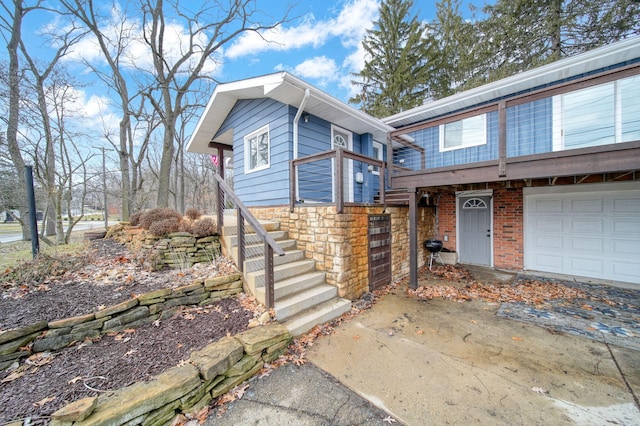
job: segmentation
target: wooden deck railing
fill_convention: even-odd
[[[322,152],[316,154],[293,160],[290,163],[290,211],[293,212],[295,206],[298,201],[299,179],[299,173],[301,165],[307,165],[313,163],[320,163],[325,160],[332,160],[333,167],[329,168],[325,167],[319,168],[320,172],[316,172],[319,180],[319,185],[329,185],[338,213],[342,213],[344,208],[345,200],[344,175],[345,177],[345,160],[351,160],[368,165],[365,170],[370,171],[377,167],[379,184],[378,188],[380,193],[379,203],[386,205],[385,198],[385,177],[386,173],[385,164],[383,161],[339,148],[331,150]]]
[[[231,204],[236,211],[237,223],[238,268],[243,274],[246,244],[245,221],[251,226],[256,234],[261,238],[264,243],[264,259],[266,306],[268,310],[274,307],[274,265],[273,258],[275,253],[282,257],[286,253],[240,200],[234,192],[229,186],[218,174],[214,174],[216,190],[218,195],[217,210],[217,220],[218,234],[222,235],[222,228],[224,225],[224,214],[225,208]]]

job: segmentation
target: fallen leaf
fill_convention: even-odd
[[[75,384],[77,381],[82,380],[82,376],[77,376],[75,377],[69,381],[68,380],[68,384]]]
[[[135,329],[129,328],[127,329],[126,330],[125,328],[124,333],[126,333],[128,334],[135,333]]]
[[[544,390],[543,388],[537,387],[532,387],[531,389],[532,391],[542,395],[544,395],[549,391]]]
[[[195,319],[195,315],[191,314],[187,314],[182,317],[187,320],[191,320]]]
[[[420,329],[419,329],[415,332],[418,334],[424,334],[424,331]]]
[[[20,371],[18,372],[13,372],[11,373],[0,382],[1,383],[5,383],[10,382],[19,378],[25,375],[26,373],[26,371]]]
[[[478,321],[476,320],[471,320],[470,322],[475,325],[479,324],[478,323]]]
[[[358,335],[354,335],[352,338],[355,340],[359,340],[360,338],[360,336]]]
[[[387,416],[387,417],[383,419],[383,421],[390,424],[394,423],[398,423],[397,422],[393,417],[389,416]]]
[[[33,403],[34,406],[39,407],[40,407],[46,404],[55,400],[57,398],[55,397],[46,397],[37,402]]]
[[[512,340],[517,341],[523,341],[524,339],[518,336],[512,336]]]

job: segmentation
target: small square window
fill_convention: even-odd
[[[245,173],[265,169],[270,167],[270,144],[269,127],[268,125],[248,135],[244,138],[245,146]]]

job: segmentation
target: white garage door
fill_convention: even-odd
[[[628,183],[566,186],[535,188],[525,188],[524,252],[526,269],[640,284],[640,183]]]

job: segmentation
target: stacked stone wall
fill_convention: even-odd
[[[175,367],[146,382],[138,382],[110,393],[73,402],[55,412],[52,416],[51,426],[92,425],[141,425],[146,426],[178,424],[182,415],[196,412],[207,406],[212,399],[222,395],[259,372],[265,364],[274,360],[285,352],[292,337],[286,328],[278,324],[271,324],[264,327],[254,328],[232,337],[225,337],[191,354],[189,362]]]
[[[0,333],[0,369],[6,369],[16,362],[35,353],[62,349],[72,343],[89,338],[94,338],[106,333],[123,331],[124,329],[137,328],[159,319],[171,317],[183,306],[206,305],[241,292],[243,287],[240,273],[226,276],[197,280],[192,284],[173,289],[169,288],[152,291],[95,312],[79,316],[49,321],[39,321]]]
[[[316,269],[327,272],[327,283],[337,287],[340,297],[355,300],[368,291],[369,282],[368,235],[368,215],[388,213],[391,217],[392,259],[391,263],[392,281],[409,274],[409,208],[402,207],[362,206],[344,206],[344,213],[338,214],[335,206],[330,205],[314,206],[295,206],[294,213],[289,212],[289,206],[258,207],[250,208],[257,219],[279,221],[282,230],[287,231],[290,238],[296,240],[300,249],[305,251],[307,258],[316,260]],[[434,232],[434,216],[432,208],[418,208],[418,242],[419,266],[425,262],[427,256],[421,242],[431,237]]]
[[[133,226],[118,224],[111,228],[107,235],[126,245],[133,251],[137,253],[154,269],[160,269],[166,266],[179,269],[186,269],[197,263],[204,263],[213,261],[221,252],[221,246],[218,235],[202,237],[198,237],[188,232],[175,232],[162,237],[158,237],[137,226]]]

